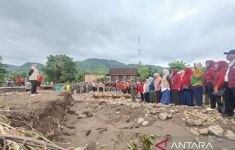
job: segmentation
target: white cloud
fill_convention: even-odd
[[[235,37],[235,1],[229,0],[209,0],[205,1],[191,0],[183,0],[179,1],[173,0],[151,0],[147,1],[143,0],[122,0],[118,1],[102,0],[97,1],[93,0],[80,1],[72,0],[46,0],[42,1],[32,0],[2,0],[0,3],[0,54],[3,58],[5,63],[17,64],[21,64],[27,61],[35,61],[43,63],[48,55],[61,53],[66,54],[72,57],[76,60],[81,60],[92,57],[115,59],[125,63],[138,63],[138,36],[141,35],[141,62],[151,64],[164,65],[173,60],[185,60],[188,64],[198,60],[203,61],[209,58],[214,59],[224,59],[223,51],[234,49],[235,45],[234,41]]]

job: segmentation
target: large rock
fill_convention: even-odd
[[[168,114],[166,113],[160,113],[159,116],[160,120],[166,120],[168,116]]]
[[[225,132],[225,137],[230,140],[235,141],[235,135],[232,131],[228,130]]]
[[[219,137],[223,136],[224,130],[221,126],[217,125],[213,125],[208,128],[209,132],[210,133]]]
[[[200,129],[199,132],[201,135],[208,135],[209,131],[208,128],[202,128],[204,129]]]

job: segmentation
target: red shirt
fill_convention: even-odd
[[[36,81],[41,82],[43,81],[43,77],[44,76],[40,75],[38,76],[38,80]]]
[[[211,66],[205,74],[205,75],[204,79],[206,83],[213,83],[214,79],[216,75],[216,71],[217,72],[215,67],[213,66],[212,67]]]
[[[138,87],[138,91],[141,93],[143,93],[143,84],[140,84]]]
[[[180,91],[181,89],[181,76],[178,74],[176,74],[172,76],[172,85],[171,89]]]

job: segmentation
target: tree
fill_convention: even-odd
[[[51,55],[47,57],[47,60],[46,65],[43,69],[48,79],[48,81],[57,82],[62,82],[62,83],[66,82],[70,82],[75,80],[76,74],[77,73],[76,69],[76,65],[72,58],[69,57],[65,55],[54,55],[56,56]]]
[[[85,80],[85,73],[81,72],[79,72],[76,74],[76,78],[75,81],[77,82],[81,82]]]
[[[175,61],[173,62],[172,62],[168,64],[170,71],[171,71],[176,68],[180,70],[182,70],[187,66],[185,62],[181,61]]]
[[[4,77],[6,73],[6,68],[5,70],[6,66],[5,64],[2,64],[2,58],[0,55],[0,86],[4,81]]]
[[[148,78],[149,76],[149,68],[146,66],[139,66],[138,69],[138,71],[140,75],[139,80],[143,80]]]
[[[26,78],[27,76],[27,72],[23,71],[19,71],[15,72],[8,72],[7,74],[7,78],[11,80],[15,81],[15,78],[19,77]]]

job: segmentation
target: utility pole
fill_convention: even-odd
[[[139,34],[138,41],[138,48],[139,46],[138,50],[138,54],[139,62],[139,67],[141,64],[141,54],[140,41],[141,43],[140,39],[140,35]]]

